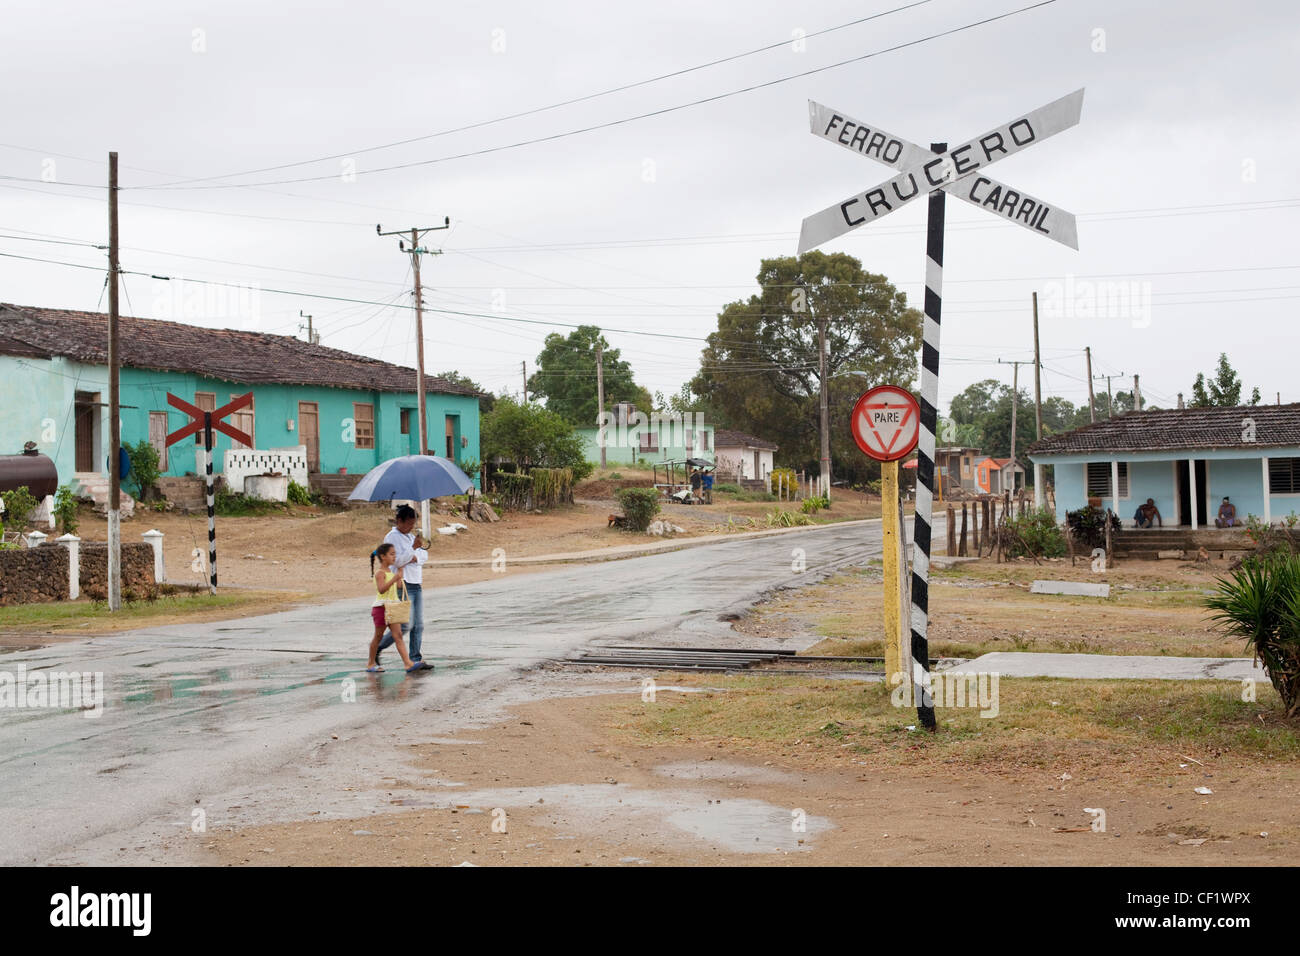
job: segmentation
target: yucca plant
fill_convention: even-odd
[[[1229,633],[1243,637],[1263,664],[1282,701],[1287,717],[1295,717],[1300,710],[1300,555],[1272,555],[1260,558],[1249,558],[1229,577],[1219,579],[1217,592],[1206,599],[1206,606],[1213,613],[1210,617]]]

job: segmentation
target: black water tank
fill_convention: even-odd
[[[12,455],[0,455],[0,491],[10,491],[24,486],[28,488],[29,493],[39,501],[47,495],[54,495],[58,487],[57,469],[52,459],[35,451],[34,446],[22,454]]]

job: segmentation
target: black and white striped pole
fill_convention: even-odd
[[[801,254],[877,219],[925,194],[929,197],[921,367],[920,424],[914,528],[911,621],[912,687],[920,724],[933,731],[936,726],[929,670],[928,639],[929,600],[928,587],[931,556],[940,345],[945,198],[947,192],[1008,222],[1078,249],[1076,217],[1035,197],[987,177],[986,167],[1079,123],[1084,91],[1080,89],[948,150],[946,143],[934,143],[929,150],[820,104],[809,101],[810,130],[814,134],[900,171],[895,177],[803,219],[798,249]]]
[[[210,593],[215,595],[217,587],[216,549],[215,506],[213,468],[213,449],[214,441],[211,412],[204,412],[204,419],[206,501],[208,524],[208,540]]]

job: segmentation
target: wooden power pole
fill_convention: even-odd
[[[603,364],[603,344],[598,335],[596,343],[596,362],[598,397],[598,436],[600,433],[599,429],[603,423],[604,409]],[[603,470],[606,466],[606,442],[603,438],[599,443],[600,447],[600,466]]]
[[[1034,377],[1035,389],[1036,440],[1042,440],[1041,368],[1041,359],[1039,339],[1038,306],[1037,291],[1032,293],[1034,356],[1035,373]],[[1044,470],[1042,464],[1034,463],[1034,486],[1035,508],[1041,508],[1045,503]]]
[[[118,280],[119,258],[118,203],[118,153],[109,152],[109,343],[108,350],[109,372],[109,410],[110,426],[109,459],[110,494],[108,514],[108,605],[111,612],[121,608],[120,459],[121,455],[119,373],[120,362]]]
[[[819,340],[820,410],[820,433],[821,472],[824,485],[823,494],[828,504],[831,498],[831,466],[829,424],[827,382],[826,327],[826,316],[818,316]]]
[[[408,230],[384,232],[381,225],[376,226],[377,235],[409,235],[411,246],[407,250],[403,240],[399,240],[399,249],[410,254],[412,261],[416,320],[417,389],[419,440],[420,455],[429,455],[425,381],[424,346],[422,315],[422,289],[420,275],[420,254],[431,251],[420,247],[419,243],[422,236],[428,232],[448,229],[450,224],[449,217],[444,217],[444,225],[436,227],[413,227]],[[426,537],[430,531],[430,517],[429,504],[427,500],[421,502],[421,531]],[[432,254],[440,254],[442,250],[434,250]]]
[[[1090,347],[1085,347],[1086,366],[1089,394],[1090,418],[1090,423],[1096,423],[1094,390],[1093,383],[1093,376],[1091,370],[1091,358]]]

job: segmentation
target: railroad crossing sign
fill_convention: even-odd
[[[800,254],[891,212],[934,189],[941,189],[1005,220],[1046,236],[1078,250],[1076,217],[1028,193],[1003,185],[982,172],[997,161],[1044,140],[1079,123],[1084,90],[1080,90],[1005,123],[950,150],[930,151],[815,102],[809,101],[810,129],[816,135],[901,171],[896,177],[803,219],[798,250]]]
[[[1076,217],[1030,194],[1009,187],[985,175],[987,167],[1076,125],[1081,117],[1083,89],[1024,114],[950,150],[945,143],[931,143],[930,151],[812,101],[808,105],[812,133],[901,171],[892,178],[803,219],[798,248],[800,254],[884,216],[926,193],[928,198],[927,246],[917,468],[911,598],[911,664],[909,676],[917,704],[918,722],[933,732],[936,728],[929,672],[928,635],[928,581],[931,549],[940,346],[945,197],[948,192],[999,217],[1077,250]]]
[[[859,398],[853,409],[850,420],[852,434],[860,449],[871,458],[883,462],[892,462],[906,457],[915,447],[919,437],[920,405],[907,390],[891,385],[882,385],[869,390]]]
[[[220,408],[210,411],[199,408],[170,393],[166,395],[167,403],[191,416],[192,420],[189,424],[167,435],[165,442],[167,447],[185,438],[202,432],[204,437],[205,461],[206,498],[209,538],[209,566],[210,592],[215,594],[217,585],[215,530],[215,507],[212,458],[214,431],[219,431],[250,447],[253,445],[253,438],[241,430],[221,420],[233,412],[252,403],[254,394],[250,392],[233,400]]]

